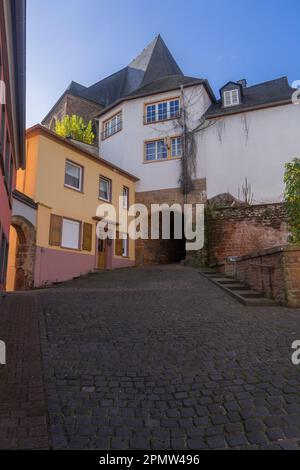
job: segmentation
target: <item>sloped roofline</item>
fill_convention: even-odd
[[[104,166],[125,176],[135,182],[139,181],[139,178],[123,169],[115,165],[100,157],[98,157],[93,153],[85,150],[74,142],[60,136],[51,130],[44,126],[38,124],[26,130],[26,137],[38,134],[41,134],[50,139],[73,150],[90,159],[91,159],[100,165]]]
[[[132,95],[128,95],[116,101],[102,110],[99,114],[94,117],[99,118],[114,108],[127,101],[131,101],[132,100],[165,93],[172,91],[179,90],[178,86],[174,86],[158,91],[154,91],[138,94],[138,88]],[[207,79],[196,79],[195,77],[195,81],[187,84],[182,84],[183,88],[187,88],[192,87],[198,85],[203,85],[205,88],[212,101],[215,102],[217,101],[213,91]]]

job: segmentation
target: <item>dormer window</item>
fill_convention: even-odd
[[[224,107],[236,106],[236,105],[240,104],[239,99],[239,91],[238,89],[234,89],[229,91],[224,91],[223,95],[223,99]]]

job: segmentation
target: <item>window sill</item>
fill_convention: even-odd
[[[144,125],[147,126],[153,124],[157,124],[165,122],[172,121],[179,119],[182,116],[180,115],[179,115],[175,117],[172,117],[160,120],[154,120],[156,121],[146,122],[148,121],[144,120]]]
[[[124,129],[121,129],[108,136],[103,136],[101,137],[101,141],[104,141],[112,137],[122,131]]]
[[[180,160],[183,158],[181,157],[171,157],[173,158],[160,159],[148,161],[146,160],[143,161],[143,164],[147,164],[156,163],[167,162]]]
[[[112,200],[107,200],[100,197],[97,199],[99,200],[109,204],[112,204]]]
[[[58,247],[64,250],[68,250],[72,252],[81,252],[83,251],[79,248],[73,248],[62,246],[60,246]]]
[[[74,187],[69,186],[65,184],[64,187],[67,189],[69,189],[76,192],[76,193],[83,194],[85,193],[80,189],[78,189]]]

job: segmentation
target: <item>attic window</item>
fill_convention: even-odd
[[[223,94],[223,99],[224,107],[228,107],[238,105],[239,103],[239,93],[238,89],[233,89],[235,90],[225,91]]]

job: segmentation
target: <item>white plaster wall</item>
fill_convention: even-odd
[[[207,174],[207,184],[208,198],[227,191],[236,196],[246,177],[251,185],[254,196],[254,202],[267,202],[282,201],[284,190],[283,178],[284,174],[284,165],[296,156],[300,157],[300,105],[291,104],[247,113],[230,116],[218,120],[214,126],[205,131],[200,140],[198,149],[199,157],[205,155]],[[248,129],[248,139],[245,130],[246,122]]]
[[[30,221],[35,228],[36,225],[36,210],[30,207],[15,199],[13,199],[13,206],[12,215],[15,216],[19,216],[23,217],[29,221],[29,223]]]
[[[102,123],[117,112],[122,109],[123,113],[123,130],[103,141],[99,142],[101,158],[102,157],[139,177],[140,181],[137,185],[137,191],[146,191],[173,188],[178,187],[178,181],[180,174],[180,160],[144,163],[144,142],[153,139],[163,138],[180,134],[181,130],[173,120],[160,123],[155,123],[148,125],[143,125],[144,104],[180,96],[180,90],[177,90],[128,101],[100,118],[100,128],[102,131]],[[188,124],[190,128],[194,128],[210,105],[210,100],[205,89],[202,85],[198,86],[186,88],[184,91],[184,98],[186,107],[188,111]],[[201,156],[201,160],[198,172],[198,177],[205,177],[205,165]]]

